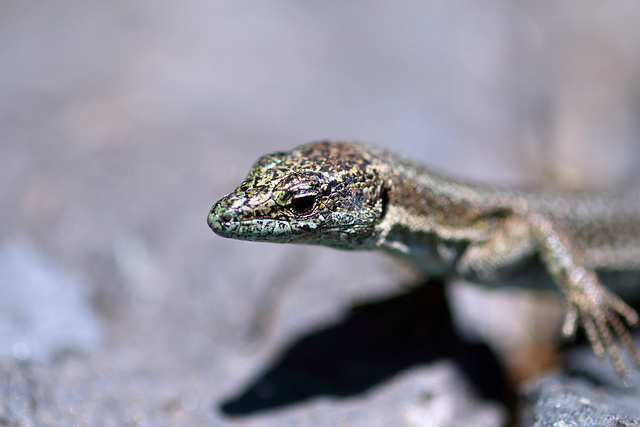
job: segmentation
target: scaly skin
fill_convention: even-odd
[[[626,273],[640,271],[640,194],[552,193],[526,192],[466,183],[433,172],[383,150],[359,144],[326,141],[305,145],[290,151],[266,155],[258,160],[240,186],[213,206],[207,219],[210,226],[217,235],[242,240],[314,244],[349,250],[380,249],[403,259],[428,276],[460,277],[487,285],[533,287],[556,285],[566,298],[568,310],[562,332],[568,336],[574,334],[578,323],[582,325],[596,355],[602,359],[608,353],[620,377],[626,378],[627,370],[615,344],[616,335],[639,366],[640,357],[622,320],[631,325],[638,325],[637,313],[600,282],[595,269],[616,278],[611,272],[619,272],[624,280]]]

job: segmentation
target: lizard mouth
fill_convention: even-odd
[[[213,206],[208,215],[207,222],[212,231],[219,236],[239,240],[278,243],[293,243],[322,244],[343,248],[346,240],[345,236],[351,233],[363,231],[370,235],[370,224],[349,218],[351,220],[340,223],[327,222],[325,218],[291,219],[283,218],[255,217],[246,212],[242,212],[237,209],[231,209],[224,206],[220,206],[220,202]]]
[[[222,237],[237,238],[242,238],[247,239],[254,232],[257,225],[256,220],[240,220],[229,215],[220,214],[212,210],[208,215],[207,221],[209,226],[213,232]]]
[[[292,222],[284,220],[269,218],[258,218],[246,219],[230,218],[212,211],[208,216],[208,223],[213,232],[222,237],[240,240],[279,243],[314,243],[329,235],[340,232],[346,227],[342,226],[323,226],[313,221],[304,221]],[[360,225],[358,224],[350,224],[351,227]]]
[[[253,241],[290,242],[294,240],[299,240],[301,236],[293,231],[291,225],[288,221],[264,218],[256,219],[239,219],[231,214],[227,215],[217,213],[213,211],[208,214],[208,223],[213,232],[222,237]]]

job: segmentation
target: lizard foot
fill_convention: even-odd
[[[574,336],[578,321],[584,329],[592,348],[598,359],[604,360],[607,353],[610,358],[618,374],[623,380],[628,378],[628,372],[615,342],[615,337],[619,338],[623,346],[629,354],[636,365],[640,367],[640,353],[635,346],[625,323],[631,326],[639,326],[639,317],[635,310],[628,305],[617,296],[600,284],[594,272],[583,269],[577,269],[572,278],[582,285],[573,287],[568,299],[569,306],[562,329],[564,336]]]

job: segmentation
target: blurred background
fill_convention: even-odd
[[[371,404],[365,397],[348,405],[313,402],[279,413],[232,421],[219,411],[220,402],[237,393],[291,342],[306,331],[336,321],[354,301],[389,295],[413,278],[410,272],[379,255],[229,241],[213,235],[205,222],[211,204],[238,185],[258,156],[322,138],[356,140],[386,147],[449,174],[491,182],[576,188],[617,186],[638,175],[640,120],[640,2],[591,0],[526,2],[487,0],[301,2],[167,1],[40,1],[0,2],[0,367],[13,386],[1,389],[9,403],[2,407],[6,417],[33,416],[36,421],[79,420],[80,425],[223,425],[227,423],[291,425],[313,413],[325,426]],[[37,409],[19,403],[38,402]]]

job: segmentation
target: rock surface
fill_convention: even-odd
[[[486,346],[457,338],[439,284],[422,284],[413,274],[379,254],[236,242],[215,237],[204,221],[212,203],[240,182],[258,155],[322,138],[355,139],[381,145],[458,176],[505,182],[541,181],[560,176],[567,185],[617,183],[626,169],[637,172],[636,113],[640,4],[617,5],[600,1],[510,3],[501,1],[297,2],[278,0],[252,5],[235,1],[38,1],[0,2],[0,411],[0,426],[140,426],[423,425],[497,425],[505,420],[504,378],[496,356]],[[508,332],[481,326],[507,343]]]
[[[546,377],[524,389],[523,398],[524,407],[519,415],[520,421],[519,425],[523,427],[562,426],[572,426],[599,427],[603,426],[630,427],[640,426],[640,393],[623,390],[596,384],[586,379],[557,374]]]

